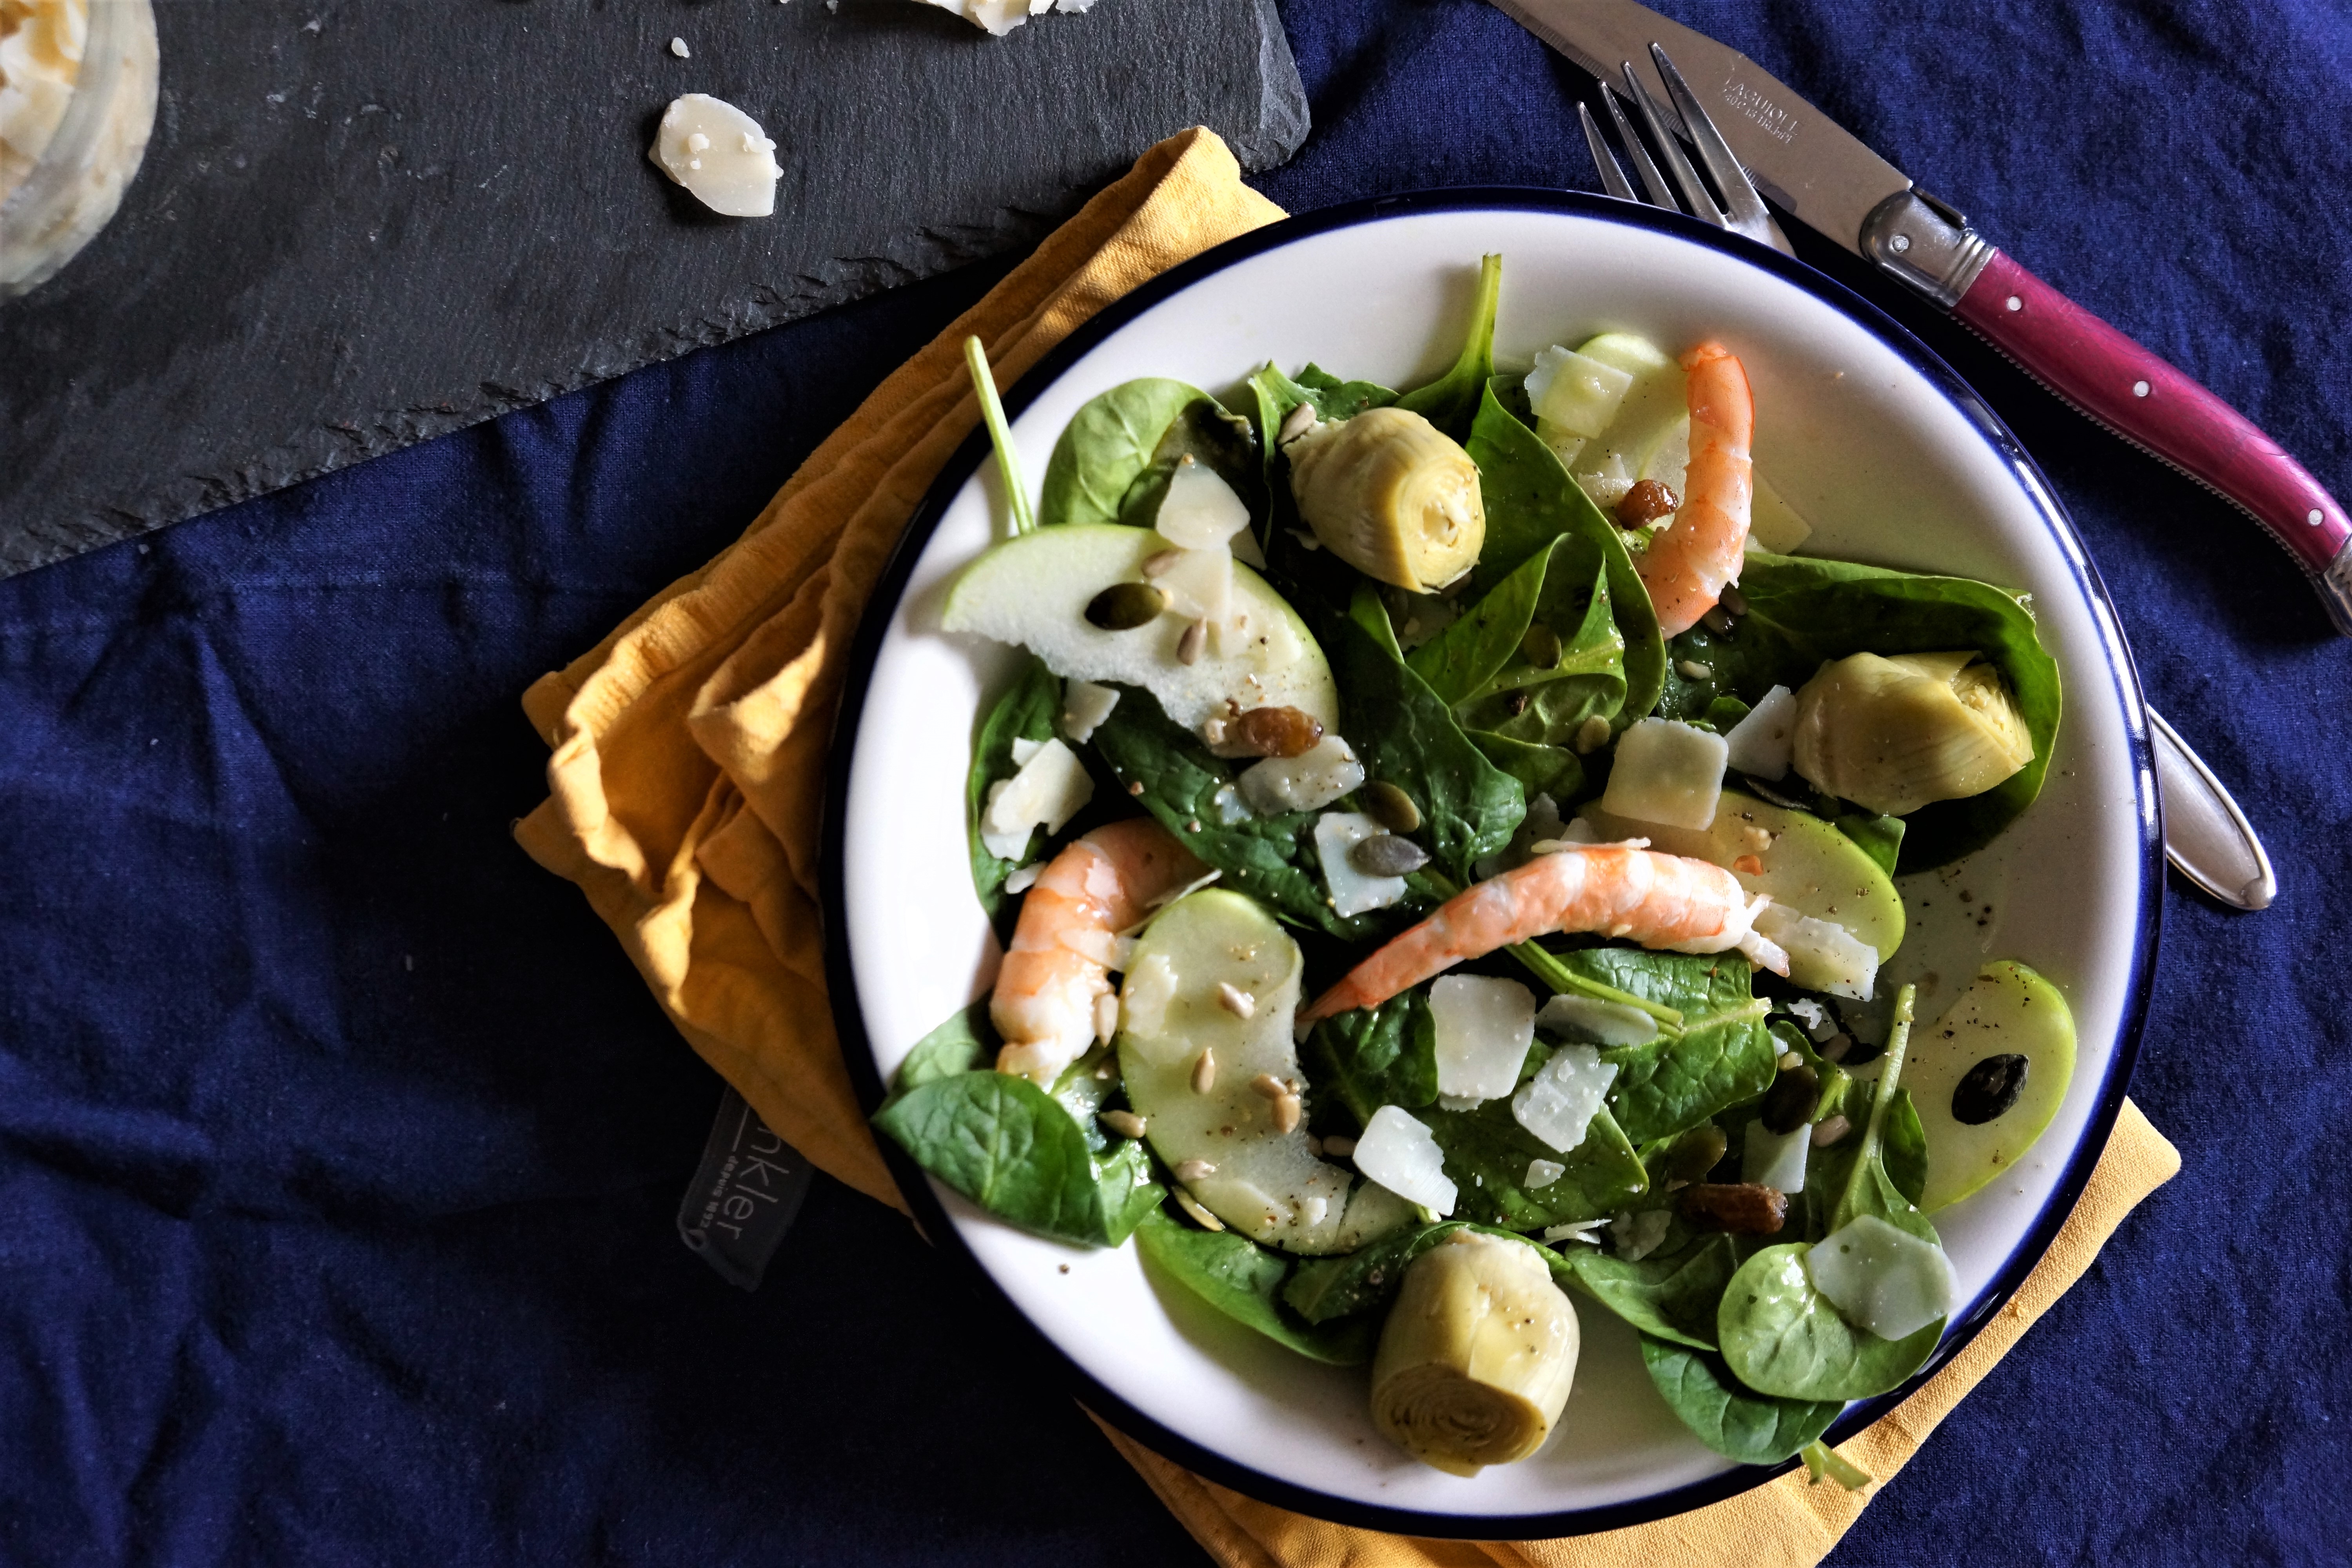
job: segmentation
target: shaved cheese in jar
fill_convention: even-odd
[[[1555,1150],[1565,1153],[1580,1146],[1619,1070],[1617,1064],[1601,1062],[1598,1050],[1588,1044],[1560,1047],[1512,1098],[1513,1118],[1533,1136]]]
[[[1020,859],[1025,853],[1033,829],[1042,826],[1049,835],[1057,831],[1091,799],[1094,785],[1082,763],[1067,745],[1058,739],[1041,742],[1013,742],[1019,770],[1013,777],[992,785],[981,823],[983,846],[1000,859]],[[1034,747],[1024,758],[1020,755],[1024,745]]]
[[[1293,758],[1266,758],[1242,773],[1237,782],[1241,796],[1258,815],[1271,816],[1291,812],[1320,810],[1354,790],[1364,782],[1365,771],[1343,738],[1328,731],[1315,746]]]
[[[775,186],[782,171],[773,155],[776,143],[765,134],[759,122],[738,107],[705,93],[689,93],[674,100],[664,113],[648,156],[666,174],[711,210],[730,216],[768,216],[774,211]]]
[[[1383,1105],[1373,1113],[1357,1143],[1353,1158],[1358,1171],[1371,1182],[1441,1216],[1450,1214],[1458,1201],[1458,1186],[1444,1174],[1443,1153],[1428,1127],[1396,1105]]]
[[[1434,1030],[1438,1088],[1441,1094],[1481,1102],[1512,1093],[1533,1038],[1535,1001],[1527,985],[1504,978],[1450,974],[1439,977],[1431,986],[1429,1003]]]
[[[1619,740],[1613,764],[1600,808],[1612,815],[1643,822],[1703,829],[1713,824],[1727,756],[1726,740],[1685,723],[1646,718],[1629,728]]]
[[[1790,766],[1798,709],[1793,692],[1787,686],[1775,685],[1725,736],[1728,766],[1765,781],[1779,781],[1784,777]]]
[[[1331,812],[1318,818],[1313,833],[1333,912],[1347,917],[1392,906],[1403,898],[1408,888],[1404,877],[1369,875],[1354,868],[1349,852],[1359,843],[1387,832],[1377,821],[1365,814]]]
[[[1943,1248],[1873,1215],[1862,1215],[1811,1247],[1804,1262],[1814,1287],[1849,1322],[1885,1340],[1901,1340],[1948,1316],[1958,1291],[1952,1266]]]

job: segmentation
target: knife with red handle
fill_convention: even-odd
[[[2337,631],[2352,637],[2352,516],[2294,458],[2198,382],[2047,284],[1973,231],[1962,215],[1933,196],[1743,55],[1630,0],[1492,0],[1524,26],[1603,80],[1614,79],[1624,61],[1654,81],[1649,45],[1663,45],[1765,197],[1951,312],[2056,395],[2101,425],[2203,484],[2260,522],[2306,569]]]

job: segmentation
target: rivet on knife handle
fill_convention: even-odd
[[[2260,522],[2309,570],[2336,629],[2352,637],[2352,517],[2305,468],[2255,426],[2194,380],[2075,303],[1978,236],[1947,205],[1916,190],[1899,193],[1880,205],[1864,227],[1863,254],[1955,314],[2056,394],[2103,425],[2213,489]]]

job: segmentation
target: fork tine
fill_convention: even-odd
[[[1672,211],[1680,211],[1680,205],[1647,153],[1642,142],[1624,114],[1616,91],[1604,80],[1601,84],[1602,97],[1628,156],[1647,192],[1650,204]]]
[[[1664,110],[1638,78],[1630,60],[1620,63],[1624,80],[1663,160],[1686,199],[1683,205],[1691,215],[1721,227],[1728,227],[1727,220],[1681,150],[1680,145],[1666,126]]]
[[[1578,109],[1588,148],[1604,188],[1611,196],[1622,200],[1633,201],[1638,199],[1615,160],[1609,151],[1588,107],[1580,100]]]
[[[1653,42],[1649,50],[1702,163],[1723,195],[1727,217],[1727,227],[1793,254],[1775,225],[1758,193],[1706,110],[1662,47]]]

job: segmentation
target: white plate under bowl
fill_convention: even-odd
[[[2026,960],[2066,994],[2079,1027],[2078,1069],[2063,1107],[2022,1168],[1937,1217],[1967,1301],[1924,1377],[1964,1344],[2018,1285],[2073,1205],[2119,1106],[2138,1033],[2161,894],[2161,853],[2140,689],[2108,599],[2045,481],[1991,413],[1922,344],[1862,300],[1807,268],[1670,214],[1597,198],[1525,191],[1454,191],[1387,200],[1298,217],[1241,237],[1149,284],[1089,322],[1012,391],[1012,428],[1034,486],[1063,426],[1087,399],[1133,376],[1174,376],[1223,395],[1266,361],[1409,387],[1443,372],[1459,347],[1481,253],[1505,257],[1496,360],[1523,367],[1542,346],[1624,328],[1677,348],[1714,336],[1738,354],[1756,391],[1758,468],[1816,529],[1804,552],[1981,578],[2030,590],[2042,637],[2063,674],[2066,712],[2041,800],[1990,847],[1955,868],[1903,880],[1913,931],[1886,980],[1921,980],[1927,1018],[1989,958]],[[1460,1479],[1410,1461],[1370,1426],[1363,1371],[1314,1365],[1148,1279],[1132,1247],[1089,1252],[1019,1233],[923,1176],[885,1142],[934,1240],[964,1253],[1060,1357],[1080,1398],[1151,1447],[1241,1490],[1326,1518],[1438,1538],[1528,1538],[1615,1527],[1692,1508],[1760,1482],[1775,1471],[1731,1465],[1688,1436],[1647,1381],[1632,1331],[1596,1304],[1577,1302],[1586,1341],[1573,1393],[1553,1439],[1533,1458]],[[976,433],[917,514],[864,622],[840,716],[826,841],[830,974],[844,1049],[870,1110],[910,1046],[977,994],[992,964],[993,943],[970,884],[961,794],[978,708],[1012,671],[1013,651],[940,631],[944,594],[959,571],[1003,531],[997,471]],[[1842,1439],[1899,1394],[1851,1408],[1831,1436]]]

